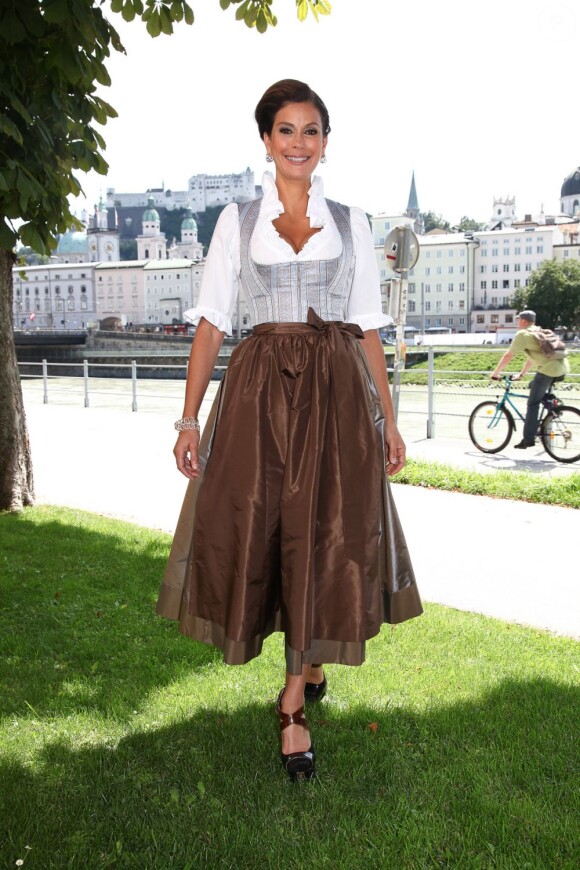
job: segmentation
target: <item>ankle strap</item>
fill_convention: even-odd
[[[278,713],[280,724],[280,732],[292,725],[299,725],[308,729],[308,724],[304,714],[304,707],[301,707],[300,709],[291,714],[284,713],[281,709],[278,709]]]

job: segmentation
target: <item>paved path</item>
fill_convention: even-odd
[[[580,525],[580,512],[569,509],[395,485],[394,492],[414,562],[423,599],[580,637],[580,587],[577,563],[574,556]],[[110,398],[89,408],[64,401],[43,405],[40,391],[25,383],[24,390],[33,456],[38,502],[76,507],[172,532],[177,518],[186,483],[176,471],[172,454],[174,439],[173,421],[180,413],[178,396],[159,413],[152,395],[150,407],[133,414],[126,406],[117,408]],[[422,455],[454,464],[469,464],[470,447],[440,439],[427,442],[408,438],[410,456]],[[206,417],[210,402],[209,396],[199,416]],[[162,381],[154,386],[160,395],[165,389]]]

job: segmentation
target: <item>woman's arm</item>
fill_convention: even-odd
[[[187,376],[183,416],[197,418],[201,404],[211,378],[224,336],[223,332],[202,317],[198,325],[190,353]],[[191,480],[200,476],[198,451],[200,434],[197,430],[185,430],[180,432],[174,448],[174,453],[179,471]]]
[[[397,428],[388,379],[384,351],[377,329],[371,329],[364,332],[365,337],[361,344],[366,356],[372,376],[377,388],[382,405],[385,418],[385,434],[387,463],[386,470],[389,475],[397,474],[404,466],[406,461],[406,450],[404,442]]]

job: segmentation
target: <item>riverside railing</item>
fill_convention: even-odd
[[[158,403],[182,401],[187,364],[140,363],[136,359],[126,363],[115,362],[113,369],[127,373],[125,377],[103,375],[104,370],[111,370],[111,363],[79,362],[42,362],[20,362],[21,378],[27,385],[27,392],[41,392],[43,402],[77,400],[86,407],[104,402],[137,412],[141,404],[147,407],[162,407]],[[429,439],[439,436],[446,437],[467,437],[467,421],[474,406],[481,400],[500,393],[500,385],[489,380],[490,370],[435,369],[435,352],[432,347],[421,352],[427,355],[427,369],[409,368],[404,371],[401,387],[400,416],[405,418],[404,431],[414,430],[414,436],[423,435]],[[569,373],[565,382],[557,384],[557,392],[566,402],[580,407],[580,374]],[[219,380],[226,368],[224,364],[215,367],[214,378]],[[473,351],[453,348],[451,353],[466,354]],[[504,353],[505,349],[486,348],[486,352]],[[155,378],[147,377],[153,370],[158,374]],[[182,377],[174,377],[177,371]]]

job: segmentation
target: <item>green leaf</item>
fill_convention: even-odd
[[[259,33],[263,33],[267,31],[268,23],[265,12],[261,8],[257,15],[256,24],[256,28]]]
[[[147,32],[154,38],[160,35],[161,31],[161,26],[160,17],[157,12],[153,12],[148,19],[146,25]]]
[[[17,126],[9,118],[4,115],[0,115],[0,131],[21,145],[23,144],[23,138]]]
[[[184,14],[184,20],[187,25],[193,25],[194,21],[194,13],[192,9],[187,2],[183,2]]]
[[[227,10],[229,8],[230,4],[230,0],[219,0],[221,9],[223,10]]]
[[[45,251],[46,240],[42,238],[36,226],[31,222],[24,224],[19,228],[19,234],[22,241],[25,245],[29,245],[33,250],[39,253],[44,253]]]
[[[17,242],[18,235],[4,220],[0,220],[0,248],[3,250],[11,250]]]
[[[173,34],[173,26],[169,10],[165,6],[161,6],[159,11],[160,13],[160,17],[161,29],[164,34],[169,35]]]
[[[245,0],[237,9],[235,15],[236,20],[244,20],[249,7],[249,0]]]
[[[130,22],[134,20],[136,14],[134,6],[131,2],[126,2],[122,9],[122,16],[125,21]]]
[[[296,0],[297,6],[297,16],[300,21],[304,21],[308,14],[308,4],[307,0]]]
[[[122,12],[123,8],[123,4],[124,0],[111,0],[111,11],[115,13],[117,13]]]
[[[135,11],[138,16],[142,16],[144,7],[143,8],[143,3],[139,0],[133,0],[133,4]]]
[[[171,19],[176,22],[180,22],[183,18],[184,13],[182,3],[178,0],[174,0],[171,4],[170,11]]]

